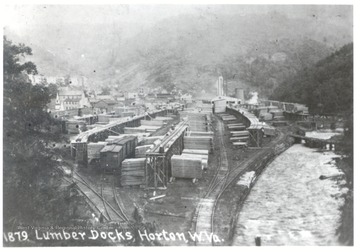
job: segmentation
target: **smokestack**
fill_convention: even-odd
[[[218,80],[218,91],[217,89],[218,93],[217,91],[218,96],[224,96],[224,85],[223,78],[221,75]]]

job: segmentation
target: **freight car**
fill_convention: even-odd
[[[123,152],[123,147],[118,145],[106,145],[100,152],[100,165],[101,171],[106,172],[113,172],[119,168],[123,159],[124,159]]]
[[[109,144],[104,147],[100,152],[100,170],[109,173],[120,170],[122,161],[127,158],[134,156],[135,152],[135,148],[137,145],[137,136],[127,136],[120,139],[116,139]]]
[[[122,146],[124,150],[123,151],[124,155],[126,158],[131,157],[135,154],[135,149],[138,143],[138,138],[135,136],[126,136],[126,137],[119,139],[113,139],[115,140],[111,142],[111,144],[116,145]]]

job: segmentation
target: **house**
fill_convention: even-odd
[[[174,100],[174,96],[170,93],[161,92],[161,93],[156,94],[157,100],[161,102],[167,103]]]
[[[180,100],[185,101],[193,102],[192,101],[192,95],[190,94],[184,94],[180,96]]]
[[[64,105],[64,103],[60,101],[59,94],[57,94],[56,98],[51,99],[49,104],[47,104],[48,110],[49,111],[58,111],[62,110],[61,111],[65,110]]]
[[[96,98],[98,101],[103,100],[115,100],[115,98],[111,95],[96,95]]]
[[[78,109],[78,108],[91,107],[89,100],[85,95],[84,91],[80,90],[71,90],[64,88],[65,89],[60,89],[57,95],[59,99],[60,103],[62,103],[65,110]]]
[[[136,92],[126,92],[125,94],[125,98],[128,99],[137,99],[138,97],[138,93]]]
[[[108,113],[114,110],[115,107],[118,106],[118,102],[114,100],[100,100],[93,103],[92,104],[93,108],[99,112],[100,113]]]

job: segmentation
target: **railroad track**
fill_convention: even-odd
[[[118,221],[127,222],[127,221],[122,214],[115,209],[106,199],[103,195],[103,180],[101,183],[101,192],[99,193],[92,187],[88,181],[87,181],[80,175],[76,172],[74,172],[73,179],[81,193],[90,201],[92,205],[96,206],[95,209],[97,209],[99,213],[100,214],[98,215],[103,214],[104,218],[109,221]]]
[[[112,188],[113,194],[114,199],[118,209],[125,220],[125,221],[129,222],[129,218],[126,214],[122,206],[121,205],[121,200],[120,200],[116,191],[115,182],[115,178],[113,178]]]
[[[211,181],[207,190],[204,196],[200,201],[196,210],[195,215],[195,232],[199,234],[202,232],[205,232],[209,235],[214,232],[214,218],[216,206],[218,200],[218,196],[225,186],[226,185],[226,181],[229,175],[229,170],[227,157],[226,150],[223,139],[224,125],[222,121],[218,120],[219,125],[220,143],[220,150],[219,165],[215,175]],[[203,239],[200,241],[195,241],[196,245],[201,245],[206,246],[213,245],[213,240],[209,241],[208,239]]]

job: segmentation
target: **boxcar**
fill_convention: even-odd
[[[114,140],[112,143],[114,145],[122,146],[123,148],[123,155],[124,159],[132,156],[135,152],[135,148],[137,145],[137,137],[135,136],[126,136],[126,137],[119,139]]]
[[[100,167],[102,171],[107,172],[113,172],[121,167],[121,163],[125,158],[123,154],[123,147],[118,145],[106,145],[100,152]]]

